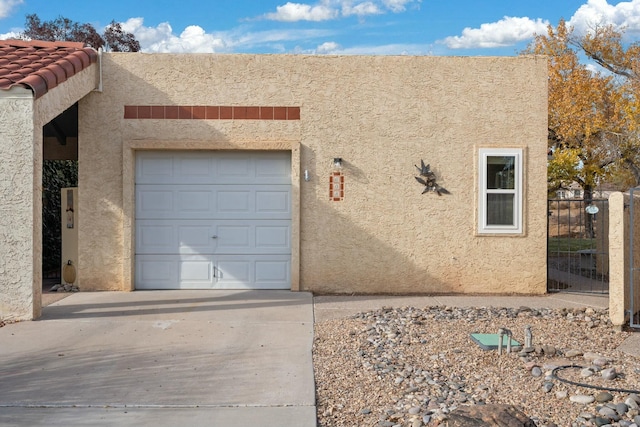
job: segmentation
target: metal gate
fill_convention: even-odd
[[[608,199],[595,199],[588,201],[581,199],[548,199],[548,228],[547,251],[548,259],[547,266],[548,278],[547,287],[549,292],[567,292],[609,294],[608,224]]]
[[[628,251],[629,257],[628,261],[629,267],[629,290],[629,299],[630,327],[635,328],[640,328],[640,303],[637,302],[640,300],[640,263],[636,258],[640,253],[636,253],[636,245],[640,244],[640,229],[635,229],[636,215],[640,215],[640,209],[634,205],[636,200],[634,196],[635,192],[640,193],[640,187],[630,189],[629,212],[629,220],[628,224],[629,234],[629,242]]]

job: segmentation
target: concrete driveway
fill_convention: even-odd
[[[0,328],[0,425],[33,426],[134,426],[144,425],[167,426],[185,425],[194,426],[230,425],[267,426],[316,426],[316,418],[312,357],[313,327],[313,304],[311,294],[282,291],[183,291],[159,291],[76,293],[45,308],[41,319],[31,322],[21,322]]]

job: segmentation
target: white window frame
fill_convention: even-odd
[[[479,164],[478,171],[479,175],[478,186],[478,234],[523,234],[523,148],[479,148]],[[514,157],[514,189],[489,189],[487,184],[487,174],[488,158],[493,156],[508,157]],[[514,218],[513,225],[491,225],[487,224],[487,198],[488,194],[514,194],[513,203],[513,214]]]

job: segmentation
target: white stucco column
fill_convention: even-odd
[[[0,97],[0,271],[0,318],[12,320],[25,320],[39,317],[41,310],[41,276],[42,238],[41,209],[42,132],[41,127],[37,133],[34,127],[34,100],[31,90],[15,87]]]

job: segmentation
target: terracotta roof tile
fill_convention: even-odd
[[[50,90],[73,76],[97,61],[97,53],[94,49],[86,47],[81,43],[71,42],[56,42],[9,40],[0,40],[0,89],[7,90],[16,85],[30,88],[34,93],[35,98],[39,98]]]

